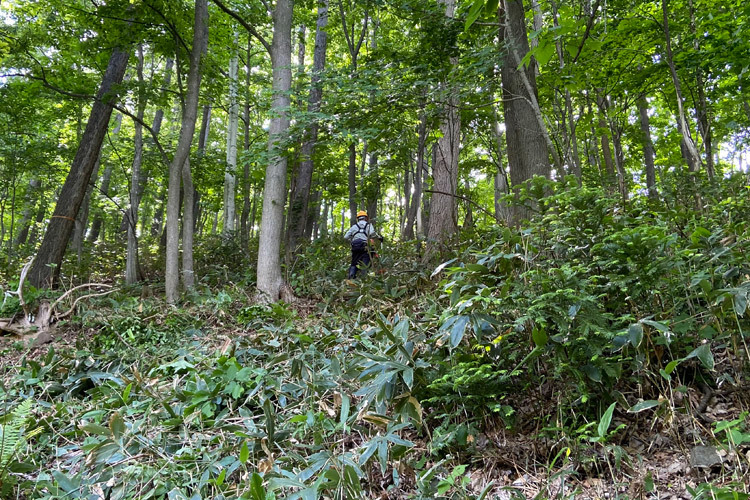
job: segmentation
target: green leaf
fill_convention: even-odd
[[[535,328],[532,332],[532,338],[534,342],[537,347],[543,347],[547,344],[549,339],[548,336],[543,328]]]
[[[606,437],[606,433],[611,423],[612,418],[614,409],[616,405],[616,402],[610,405],[601,418],[597,428],[599,438],[603,438]]]
[[[542,43],[545,40],[540,40],[540,44],[538,45],[534,55],[540,67],[545,66],[556,52],[556,47],[554,43],[550,42]]]
[[[733,303],[735,312],[739,316],[744,316],[747,309],[748,299],[746,290],[740,290],[733,295]]]
[[[242,464],[246,463],[249,457],[249,449],[247,443],[247,441],[243,441],[243,443],[241,447],[239,456],[239,460]]]
[[[132,388],[132,383],[129,383],[124,390],[122,395],[122,399],[125,404],[129,404],[129,399]]]
[[[683,360],[684,359],[678,359],[670,362],[667,365],[663,371],[668,375],[672,375],[671,374],[674,370]]]
[[[266,420],[266,431],[269,442],[273,442],[273,437],[275,433],[275,414],[273,404],[268,396],[263,403],[263,407]]]
[[[701,227],[697,227],[690,237],[693,244],[698,245],[703,238],[707,238],[711,235],[710,231],[705,228]]]
[[[64,491],[69,494],[73,493],[77,491],[79,487],[80,480],[71,479],[63,473],[56,470],[51,473],[60,488]]]
[[[709,343],[705,343],[700,346],[687,355],[685,359],[689,359],[695,357],[699,359],[704,366],[710,370],[714,370],[714,358],[711,352]]]
[[[630,413],[637,413],[660,405],[660,402],[656,400],[644,400],[632,406],[628,411]]]
[[[431,278],[433,278],[438,274],[446,267],[458,259],[454,258],[439,265],[432,273],[430,277]]]
[[[119,412],[115,412],[110,419],[109,426],[115,441],[120,441],[126,429],[125,423],[122,417]]]
[[[485,0],[474,0],[474,1],[469,10],[466,20],[464,30],[467,31],[471,26],[479,17],[485,5]]]
[[[254,472],[251,477],[250,484],[250,492],[252,500],[265,500],[266,496],[265,490],[263,486],[263,480],[261,476],[256,472]]]
[[[643,328],[642,324],[638,323],[633,323],[635,324],[631,324],[628,330],[628,337],[631,344],[635,347],[639,347],[643,339]]]
[[[466,327],[470,319],[470,316],[460,316],[455,321],[451,329],[450,336],[450,343],[453,348],[457,347],[460,343],[463,338]]]
[[[349,396],[346,394],[341,394],[342,403],[341,407],[340,416],[340,421],[341,425],[345,428],[346,427],[346,423],[349,417],[350,411],[350,406],[351,402]]]

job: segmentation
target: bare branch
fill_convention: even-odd
[[[269,54],[271,53],[271,46],[265,39],[253,26],[248,23],[237,13],[228,8],[228,7],[219,0],[212,0],[219,8],[227,14],[232,17],[238,22],[263,45]]]

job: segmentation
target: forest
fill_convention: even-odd
[[[0,490],[0,499],[435,499],[750,499],[750,142],[750,3],[731,0],[66,0],[0,0]]]

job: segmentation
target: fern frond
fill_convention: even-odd
[[[11,412],[5,417],[5,423],[0,424],[0,468],[4,468],[14,455],[17,447],[21,439],[26,418],[30,415],[33,402],[30,398],[20,404]]]

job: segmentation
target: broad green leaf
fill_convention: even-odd
[[[433,278],[438,274],[446,267],[457,260],[457,259],[454,258],[439,265],[432,273],[430,277],[431,278]]]
[[[271,398],[266,398],[263,404],[263,407],[266,420],[266,431],[269,442],[273,442],[273,438],[275,433],[275,414],[273,404],[270,399]]]
[[[710,370],[714,370],[714,358],[708,343],[705,343],[700,346],[687,355],[685,359],[689,359],[695,357],[699,359],[704,366]]]
[[[132,388],[132,383],[129,383],[124,390],[122,395],[122,399],[125,404],[128,404],[130,395]]]
[[[485,0],[474,0],[474,1],[469,10],[466,20],[464,30],[467,31],[471,26],[479,17],[485,5]]]
[[[450,345],[454,348],[458,346],[463,338],[466,327],[470,319],[470,316],[459,316],[455,321],[451,329],[450,336]]]
[[[549,339],[548,336],[543,328],[535,328],[532,333],[532,338],[534,342],[537,347],[543,347],[547,344]]]
[[[124,420],[123,419],[119,412],[115,412],[110,419],[109,425],[113,436],[116,441],[120,441],[126,429]]]
[[[79,487],[80,480],[72,479],[67,476],[63,473],[57,470],[52,472],[54,478],[60,488],[67,493],[71,494],[77,491]]]
[[[674,370],[683,360],[684,359],[677,359],[679,360],[674,360],[668,363],[664,370],[664,371],[667,375],[671,375],[671,374]]]
[[[642,324],[638,323],[633,323],[635,324],[631,324],[628,330],[628,335],[630,343],[635,347],[639,347],[643,339],[643,328]]]
[[[604,413],[598,425],[598,437],[602,438],[606,437],[606,432],[610,426],[614,409],[617,403],[612,403]]]
[[[239,456],[239,460],[242,464],[246,463],[249,457],[249,449],[247,443],[247,441],[243,441],[243,443],[241,447]]]
[[[632,406],[627,412],[633,413],[637,413],[660,405],[659,401],[655,400],[644,400]]]
[[[263,480],[261,476],[256,472],[254,472],[251,477],[250,484],[250,493],[253,500],[265,500],[266,496],[265,490],[263,486]]]
[[[747,309],[748,298],[747,295],[747,290],[742,289],[733,295],[733,301],[735,313],[739,316],[744,316]]]

